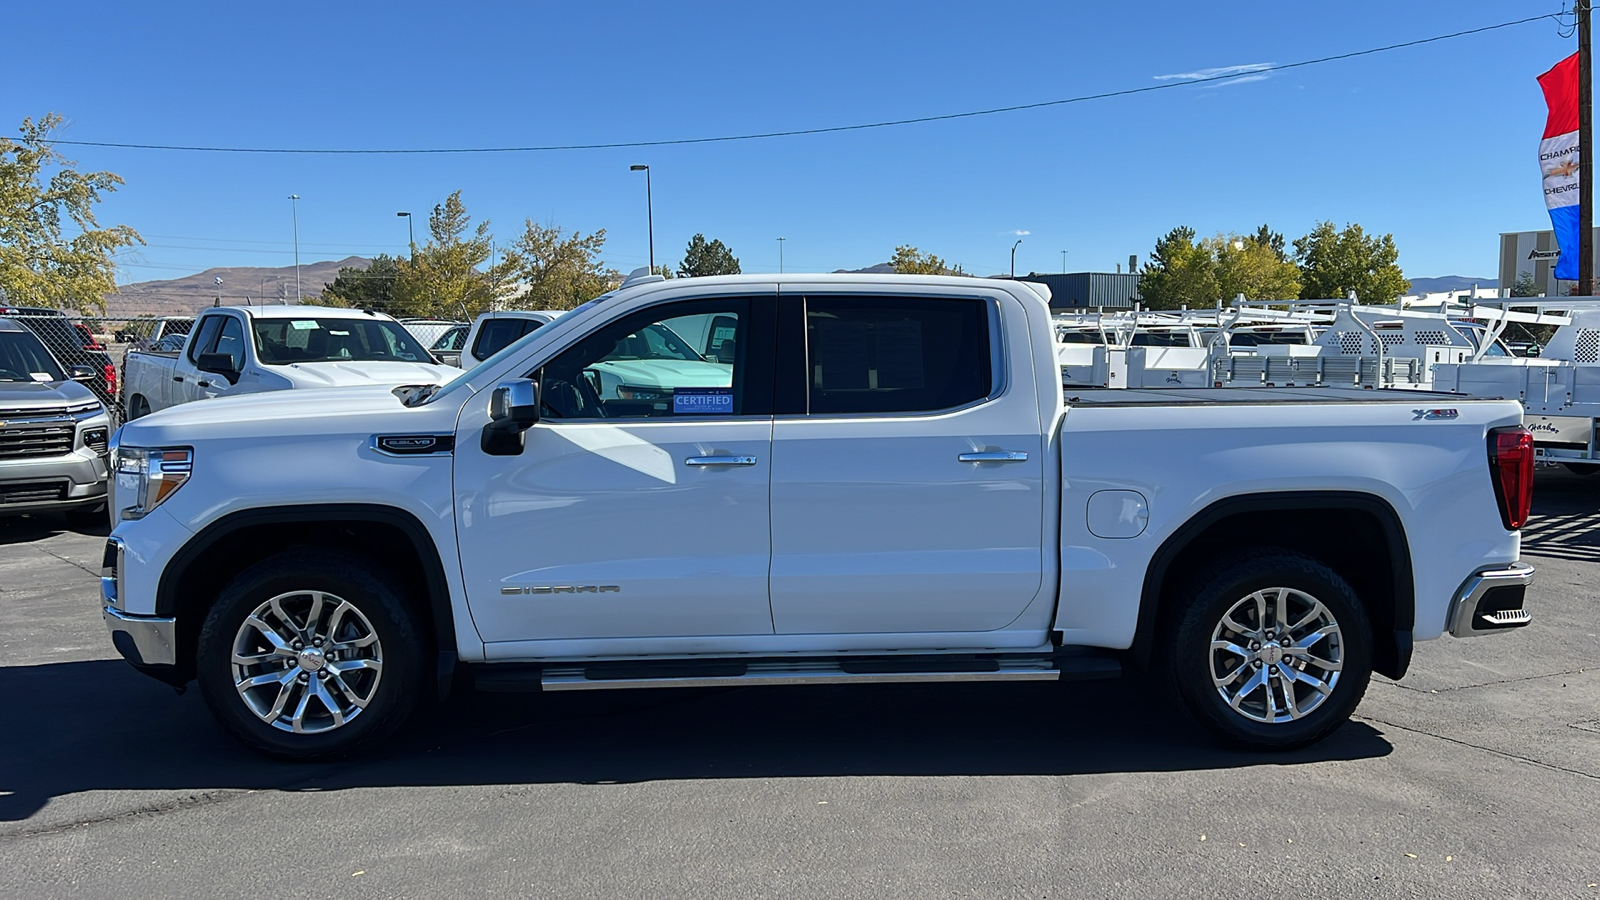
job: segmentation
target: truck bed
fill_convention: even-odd
[[[1092,387],[1064,389],[1064,395],[1068,406],[1116,407],[1121,406],[1220,406],[1379,403],[1411,404],[1464,403],[1474,402],[1474,398],[1452,393],[1414,390],[1377,390],[1325,387],[1263,387],[1125,389]]]

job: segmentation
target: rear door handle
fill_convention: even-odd
[[[958,454],[958,460],[962,462],[999,462],[1026,461],[1029,453],[1020,451],[983,451]]]
[[[182,383],[184,380],[181,375],[175,375],[172,380],[175,382]]]
[[[685,460],[685,464],[689,466],[732,466],[743,467],[756,465],[758,459],[754,456],[701,456],[697,457],[690,457]]]

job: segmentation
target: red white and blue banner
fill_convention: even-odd
[[[1545,199],[1561,254],[1554,272],[1556,279],[1577,280],[1579,272],[1579,207],[1581,187],[1579,180],[1579,105],[1578,101],[1579,71],[1578,54],[1574,53],[1537,78],[1548,106],[1547,125],[1538,151]]]

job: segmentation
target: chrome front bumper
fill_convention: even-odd
[[[103,618],[111,634],[114,646],[127,661],[137,666],[171,666],[176,664],[175,619],[127,615],[107,606],[103,611]]]
[[[1472,637],[1525,626],[1531,622],[1531,615],[1523,609],[1525,589],[1531,582],[1534,571],[1533,567],[1520,563],[1487,568],[1468,578],[1458,591],[1450,606],[1449,631],[1455,637]]]

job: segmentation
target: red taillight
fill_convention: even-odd
[[[1534,464],[1534,446],[1532,433],[1523,426],[1492,429],[1488,439],[1489,460],[1492,480],[1503,523],[1508,530],[1518,530],[1526,524],[1531,510]]]
[[[108,395],[115,395],[117,391],[117,374],[115,365],[107,363],[103,367],[106,384],[106,391]]]

